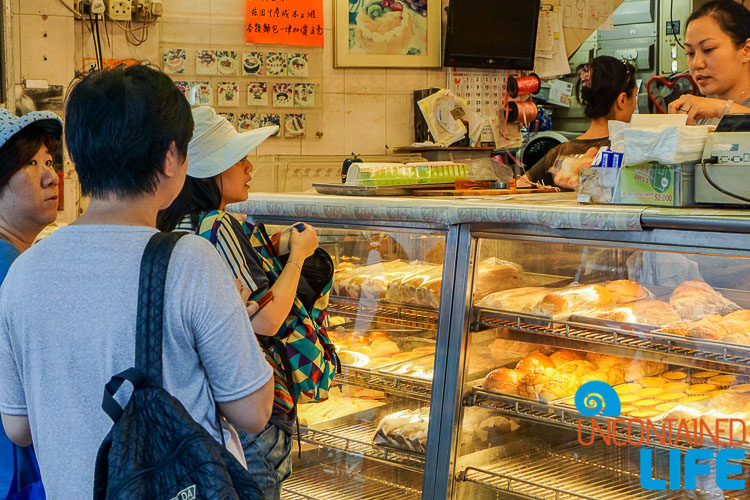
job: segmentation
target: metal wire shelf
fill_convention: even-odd
[[[641,489],[638,459],[630,456],[630,450],[603,446],[582,447],[576,443],[549,450],[531,450],[523,454],[502,458],[482,467],[468,466],[458,474],[458,481],[474,483],[498,491],[510,493],[527,498],[543,500],[660,500],[674,498],[684,498],[684,492],[655,491]],[[747,499],[747,492],[723,492],[718,491],[696,491],[702,498]]]
[[[501,394],[481,388],[474,388],[472,393],[464,399],[464,406],[475,406],[500,411],[506,414],[529,421],[553,426],[578,432],[579,428],[583,435],[592,435],[592,420],[598,424],[600,429],[609,429],[615,417],[586,417],[571,407],[532,400],[517,396]],[[673,448],[688,449],[695,446],[685,438],[677,439],[678,434],[675,428],[663,445],[654,433],[646,427],[646,433],[641,432],[641,427],[631,427],[629,436],[623,430],[621,426],[613,425],[615,438],[621,442],[641,442],[646,443],[653,448]],[[702,445],[709,448],[718,446],[707,436],[703,441]],[[747,442],[743,444],[731,444],[735,447],[749,449]],[[726,446],[730,444],[726,439],[719,440],[719,446]]]
[[[482,308],[474,308],[473,331],[478,331],[481,327],[494,328],[508,328],[523,332],[530,333],[638,350],[721,363],[742,367],[750,367],[750,346],[743,346],[696,338],[689,338],[663,333],[626,330],[571,321],[553,320],[533,315]]]
[[[359,422],[351,424],[341,425],[323,430],[318,430],[307,427],[300,427],[300,437],[302,441],[356,455],[417,472],[423,472],[425,459],[423,454],[415,453],[377,446],[371,443],[372,437],[376,433],[377,425],[373,422],[365,423]]]
[[[336,376],[336,381],[342,384],[348,384],[365,388],[384,392],[391,395],[406,397],[417,400],[426,402],[430,402],[432,385],[430,381],[377,372],[361,368],[343,367],[342,372]]]
[[[421,489],[405,485],[405,481],[421,486],[422,476],[415,474],[404,477],[405,470],[395,473],[392,467],[379,464],[369,467],[365,470],[353,470],[343,465],[332,465],[322,464],[316,466],[302,469],[294,472],[290,478],[284,482],[281,496],[283,500],[387,500],[395,499],[404,500],[419,500],[421,496]]]
[[[357,318],[367,318],[376,319],[381,322],[436,330],[439,313],[437,309],[421,306],[396,303],[363,298],[349,298],[337,296],[331,296],[328,309],[332,313],[346,317]]]

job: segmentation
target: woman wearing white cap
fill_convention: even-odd
[[[160,230],[198,232],[202,221],[207,215],[214,219],[212,234],[199,233],[212,242],[232,273],[246,293],[245,298],[253,299],[265,295],[270,289],[272,300],[251,318],[251,323],[257,335],[271,336],[275,335],[290,313],[299,282],[301,267],[306,258],[313,254],[318,245],[317,231],[305,223],[303,231],[299,231],[297,223],[291,231],[289,260],[277,280],[272,285],[262,267],[262,261],[246,237],[241,223],[224,210],[227,204],[244,201],[248,198],[247,185],[250,181],[253,166],[246,156],[279,128],[274,126],[238,133],[231,124],[211,107],[203,106],[192,109],[195,126],[193,137],[188,146],[188,168],[184,187],[172,205],[158,214],[157,225]],[[296,417],[294,408],[288,413],[275,404],[267,429],[258,434],[240,433],[248,468],[260,486],[265,490],[267,499],[280,499],[281,484],[291,473],[291,460],[293,425]],[[251,314],[258,305],[250,301],[248,310]],[[277,376],[276,384],[285,384],[284,380]]]
[[[29,248],[41,230],[56,220],[58,203],[58,178],[53,166],[52,155],[57,147],[62,134],[62,120],[51,112],[32,112],[18,118],[5,109],[0,109],[0,284],[3,281],[11,264],[20,253]],[[35,457],[32,450],[22,450],[11,443],[0,424],[0,498],[18,491],[9,491],[15,470],[19,473],[15,483],[16,489],[42,487],[23,484],[27,478],[36,475]],[[44,491],[27,492],[30,498],[44,498]],[[14,458],[20,462],[14,468]]]

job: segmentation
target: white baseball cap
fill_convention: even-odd
[[[227,119],[217,114],[213,108],[208,106],[201,106],[193,109],[192,113],[194,121],[194,134],[188,146],[188,164],[187,175],[196,178],[209,178],[218,175],[227,170],[243,158],[279,129],[278,125],[270,126],[239,133]]]

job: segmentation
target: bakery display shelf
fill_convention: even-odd
[[[400,396],[426,402],[430,402],[432,385],[430,381],[422,380],[408,377],[377,372],[377,371],[364,368],[342,367],[342,373],[336,375],[336,382],[374,390],[381,391],[394,396]]]
[[[476,387],[464,399],[464,406],[474,406],[499,411],[507,415],[528,421],[552,426],[577,432],[581,431],[583,435],[590,436],[592,431],[591,421],[595,419],[600,429],[608,429],[615,419],[611,417],[585,417],[574,408],[560,403],[568,399],[549,402],[537,401],[519,396],[502,394],[485,389]],[[688,441],[683,439],[677,440],[676,428],[670,439],[665,440],[665,444],[660,443],[656,436],[652,433],[648,440],[648,446],[665,449],[674,448],[689,449],[693,446]],[[632,427],[629,436],[624,430],[621,423],[614,426],[614,435],[617,441],[624,442],[641,442],[640,428]],[[712,448],[717,446],[709,437],[705,437],[703,447]],[[750,450],[750,444],[746,441],[743,445],[733,444],[732,446]],[[662,428],[657,418],[652,419],[657,428]],[[719,446],[729,445],[729,443],[720,442]],[[750,463],[749,457],[742,463]],[[642,442],[646,442],[645,434]]]
[[[554,320],[540,316],[522,313],[481,308],[477,307],[474,311],[473,331],[477,331],[483,328],[508,328],[523,332],[624,348],[632,350],[649,351],[656,353],[720,363],[740,367],[750,367],[750,346],[724,343],[717,341],[660,333],[615,328],[576,321]]]
[[[374,464],[363,470],[354,469],[343,464],[322,464],[316,466],[295,470],[291,477],[284,482],[281,496],[282,500],[388,500],[392,499],[407,500],[420,500],[422,490],[412,487],[423,484],[421,474],[411,473],[381,464]],[[407,486],[407,482],[413,486]]]
[[[458,473],[457,481],[474,483],[499,492],[508,493],[524,498],[548,500],[664,500],[675,497],[674,492],[641,489],[638,462],[631,458],[626,449],[603,446],[584,447],[574,443],[547,450],[531,450],[519,455],[504,457],[482,466],[468,466]],[[697,498],[737,499],[745,497],[743,492],[722,492],[696,491]]]
[[[417,472],[423,472],[425,459],[423,454],[379,446],[372,444],[372,438],[377,429],[377,424],[373,422],[356,422],[337,426],[321,430],[315,429],[315,426],[307,427],[300,427],[300,439],[305,442],[359,456],[364,456],[372,460],[392,465]]]
[[[329,312],[341,316],[359,319],[366,318],[376,319],[380,322],[411,326],[433,330],[437,328],[438,313],[437,309],[416,305],[409,305],[371,299],[356,299],[337,296],[331,296],[329,304]]]

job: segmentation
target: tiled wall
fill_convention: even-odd
[[[382,159],[393,147],[407,145],[413,141],[412,90],[445,86],[446,72],[441,69],[335,69],[333,63],[333,41],[332,0],[324,0],[324,48],[304,48],[318,68],[315,83],[320,82],[319,105],[309,113],[306,137],[302,139],[271,138],[257,150],[255,179],[251,191],[296,191],[310,189],[313,181],[338,182],[342,158],[352,152]],[[21,82],[27,79],[43,79],[52,84],[68,85],[76,72],[83,69],[83,59],[95,57],[92,37],[87,23],[75,21],[72,14],[57,0],[4,0],[10,2],[13,15],[15,82]],[[123,30],[110,22],[100,26],[104,58],[136,58],[161,64],[161,51],[163,46],[241,46],[244,39],[244,0],[164,0],[164,15],[160,22],[150,28],[148,40],[137,48],[128,44]],[[76,198],[75,172],[68,165],[65,176],[71,180],[66,187],[66,198]],[[68,202],[63,220],[75,218],[75,208]],[[269,51],[273,46],[261,46],[261,50]]]

